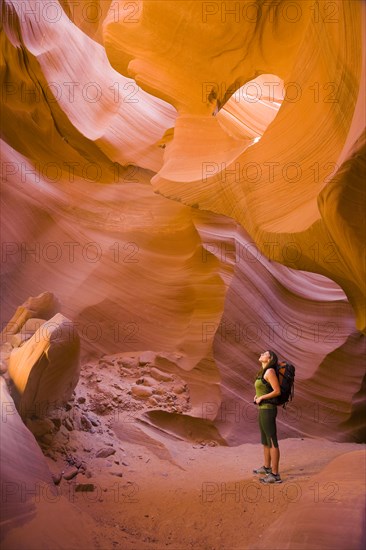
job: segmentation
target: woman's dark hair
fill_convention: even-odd
[[[269,353],[271,358],[269,363],[266,368],[276,366],[278,363],[278,358],[275,352],[271,350],[268,350]]]
[[[275,367],[278,363],[278,358],[275,352],[271,350],[267,350],[270,355],[270,360],[266,368]],[[263,373],[263,369],[262,366],[261,366],[257,374],[257,378],[262,378]]]

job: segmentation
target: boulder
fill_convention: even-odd
[[[139,385],[135,385],[131,386],[131,392],[133,396],[141,398],[149,398],[152,394],[152,388],[147,386]]]
[[[164,372],[154,367],[150,369],[150,372],[151,376],[157,380],[166,382],[171,381],[173,380],[173,376],[171,374],[167,373]]]
[[[41,319],[46,320],[56,313],[59,305],[57,300],[52,292],[44,292],[35,297],[30,297],[20,306],[16,310],[13,316],[4,329],[1,334],[3,342],[9,341],[9,337],[14,334],[17,334],[23,326],[29,319],[34,318],[32,325],[34,327],[34,321]]]
[[[69,319],[58,313],[38,329],[30,339],[19,348],[12,350],[9,361],[9,375],[15,387],[15,400],[19,411],[23,419],[33,416],[40,418],[45,417],[54,408],[66,403],[71,397],[78,380],[80,371],[79,356],[79,338],[74,325]]]
[[[109,448],[103,448],[98,450],[96,454],[96,457],[99,458],[106,458],[116,453],[116,450],[113,448],[111,447],[107,447]]]

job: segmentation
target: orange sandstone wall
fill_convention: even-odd
[[[365,102],[363,1],[248,2],[152,1],[48,2],[4,0],[1,36],[2,136],[2,323],[6,323],[28,296],[50,291],[60,300],[62,313],[75,322],[81,337],[83,356],[133,350],[152,350],[177,354],[182,371],[197,369],[208,384],[214,380],[221,393],[221,408],[204,393],[196,415],[215,417],[222,434],[233,443],[251,439],[257,428],[251,420],[252,385],[259,350],[271,347],[297,365],[296,401],[291,412],[280,419],[284,435],[307,434],[342,439],[360,439],[363,423],[361,414],[365,318],[364,208],[365,204],[364,107]]]

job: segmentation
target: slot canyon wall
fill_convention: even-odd
[[[106,354],[152,351],[161,355],[165,368],[177,371],[192,389],[192,416],[212,421],[228,445],[258,441],[252,396],[259,351],[270,348],[296,365],[295,402],[278,416],[282,437],[304,435],[343,441],[364,441],[365,265],[365,141],[364,2],[342,0],[330,2],[235,2],[230,14],[225,2],[183,1],[118,1],[48,2],[5,0],[2,4],[1,61],[2,109],[2,327],[29,297],[52,292],[59,304],[55,311],[72,321],[80,336],[81,362]],[[174,432],[174,414],[169,429]]]

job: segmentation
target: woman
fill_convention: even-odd
[[[267,474],[259,480],[264,483],[282,483],[279,473],[279,463],[280,453],[277,438],[276,424],[277,406],[266,401],[281,394],[280,385],[274,368],[278,362],[276,354],[270,350],[260,354],[259,360],[261,367],[257,375],[255,382],[255,388],[256,394],[254,398],[254,402],[259,405],[259,423],[264,454],[264,465],[252,472],[256,474]]]

